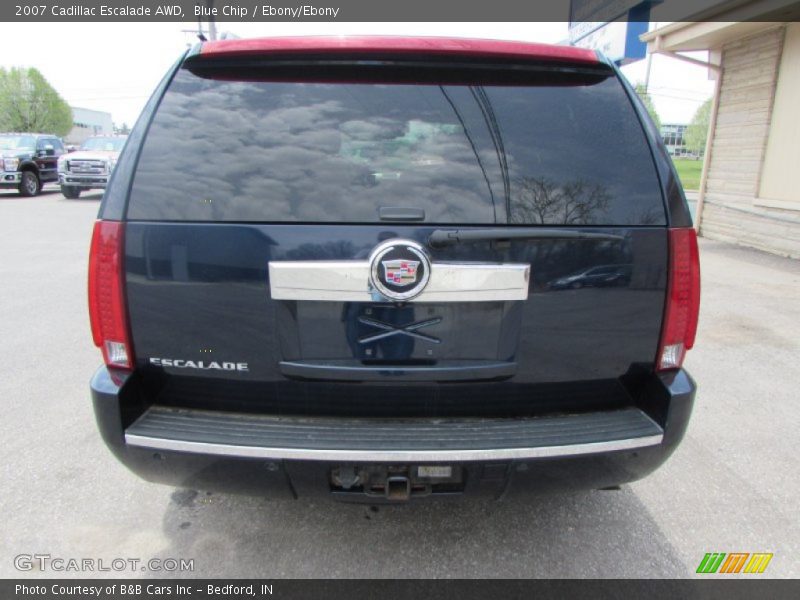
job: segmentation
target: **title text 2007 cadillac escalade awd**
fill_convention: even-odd
[[[429,38],[288,38],[206,42],[182,57],[156,90],[128,140],[105,194],[91,245],[89,297],[93,336],[106,361],[90,383],[97,420],[106,444],[127,467],[148,480],[196,488],[291,496],[319,493],[372,502],[461,493],[495,496],[508,492],[612,486],[641,478],[663,463],[685,434],[696,386],[681,365],[694,340],[699,302],[698,246],[683,193],[659,136],[638,99],[613,65],[589,50],[532,44]]]

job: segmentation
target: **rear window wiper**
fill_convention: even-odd
[[[431,247],[442,247],[464,243],[469,243],[486,241],[497,242],[509,242],[513,240],[583,240],[606,241],[622,241],[625,236],[607,233],[584,231],[574,231],[551,228],[530,227],[526,228],[494,228],[472,229],[437,229],[430,236],[428,242]]]

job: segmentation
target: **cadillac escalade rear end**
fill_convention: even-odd
[[[634,93],[613,65],[588,50],[523,43],[411,38],[286,38],[206,42],[182,57],[156,90],[129,138],[106,191],[92,240],[89,280],[91,331],[106,360],[91,382],[96,419],[106,444],[125,465],[147,480],[194,488],[290,496],[321,493],[370,502],[467,493],[495,496],[507,492],[616,486],[643,477],[665,461],[685,434],[696,387],[681,365],[694,340],[699,302],[698,246],[681,187],[657,132]]]

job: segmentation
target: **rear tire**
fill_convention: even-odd
[[[74,186],[70,186],[62,185],[61,188],[61,192],[65,198],[70,199],[78,199],[82,190],[82,189]]]
[[[22,175],[21,182],[18,188],[19,192],[22,196],[29,197],[35,196],[39,194],[41,190],[41,183],[37,174],[34,171],[29,170],[23,171]]]

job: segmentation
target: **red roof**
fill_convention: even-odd
[[[273,37],[251,39],[238,39],[204,42],[201,48],[201,55],[208,56],[316,53],[369,54],[383,53],[394,54],[412,54],[471,57],[477,56],[501,58],[534,59],[587,63],[598,63],[598,58],[594,51],[577,47],[510,41],[435,37],[347,36]]]

